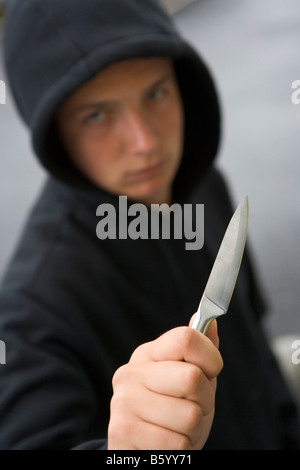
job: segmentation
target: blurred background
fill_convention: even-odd
[[[218,164],[223,170],[231,186],[233,199],[237,203],[245,194],[249,195],[251,210],[249,238],[259,272],[269,303],[270,313],[265,324],[267,332],[271,337],[291,333],[300,335],[300,186],[299,182],[300,170],[299,152],[300,144],[300,106],[292,103],[292,82],[300,78],[300,0],[250,0],[162,0],[174,17],[176,24],[189,41],[193,43],[206,61],[215,77],[220,94],[223,111],[223,137],[219,153]],[[33,156],[27,132],[16,113],[8,87],[6,91],[6,104],[0,104],[0,279],[3,274],[19,236],[21,228],[45,178],[44,173]],[[1,44],[0,38],[0,80],[6,81]],[[0,0],[0,10],[10,1]]]

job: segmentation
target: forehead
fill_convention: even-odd
[[[92,99],[96,94],[99,99],[106,100],[122,98],[123,94],[142,92],[163,78],[174,74],[173,61],[169,58],[137,58],[115,63],[103,69],[89,81],[82,86],[66,100],[65,104],[72,105],[87,99]]]

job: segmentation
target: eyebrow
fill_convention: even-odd
[[[72,109],[68,112],[68,116],[75,115],[76,115],[84,111],[91,109],[100,108],[104,108],[114,103],[114,101],[106,101],[105,100],[101,101],[92,103],[85,103],[77,106]],[[168,74],[158,80],[147,87],[146,88],[141,94],[146,95],[157,87],[174,78],[172,74]]]
[[[174,78],[172,74],[169,74],[167,75],[155,82],[151,85],[148,86],[144,92],[146,94],[153,89],[161,85],[167,81],[172,80]]]

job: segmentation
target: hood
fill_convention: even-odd
[[[62,102],[79,87],[105,67],[117,61],[138,57],[165,56],[173,58],[185,109],[185,138],[183,159],[175,181],[176,191],[180,193],[192,188],[193,184],[212,162],[217,152],[220,133],[220,117],[218,99],[210,72],[195,50],[179,34],[170,17],[156,0],[10,0],[5,17],[4,40],[4,55],[8,81],[18,110],[30,130],[33,149],[43,166],[53,175],[69,184],[82,186],[91,185],[71,162],[63,147],[53,124],[54,113]]]

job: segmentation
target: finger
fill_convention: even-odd
[[[147,390],[143,392],[143,401],[141,404],[138,396],[136,400],[133,409],[134,414],[144,421],[164,428],[188,436],[192,435],[200,425],[203,415],[202,407],[198,403],[182,398],[177,398],[161,395]],[[147,406],[143,405],[147,402]]]
[[[187,436],[180,434],[168,429],[158,426],[154,424],[145,422],[139,419],[132,421],[125,421],[124,426],[119,426],[112,430],[109,429],[108,450],[191,450],[191,443]]]
[[[179,327],[169,331],[152,342],[145,344],[136,349],[130,360],[137,363],[148,361],[184,361],[196,365],[201,368],[208,378],[212,378],[217,376],[223,367],[223,362],[220,353],[210,339],[201,333],[189,327]]]
[[[185,430],[181,423],[185,420],[184,411],[179,406],[179,414],[177,418],[175,416],[178,409],[178,402],[188,402],[184,399],[175,399],[165,396],[161,396],[150,391],[139,385],[136,389],[135,398],[133,401],[131,396],[123,389],[120,397],[113,395],[111,402],[111,417],[108,430],[109,442],[110,449],[116,448],[125,450],[128,449],[177,449],[186,449],[190,447],[190,442],[188,438],[184,433],[178,432],[179,428]]]
[[[140,380],[148,390],[159,394],[181,398],[185,398],[197,402],[202,406],[204,415],[208,413],[214,405],[214,400],[215,384],[210,381],[199,367],[186,362],[172,361],[166,362],[151,362],[147,368],[142,368],[140,373],[141,375]],[[210,397],[206,402],[203,397]]]

